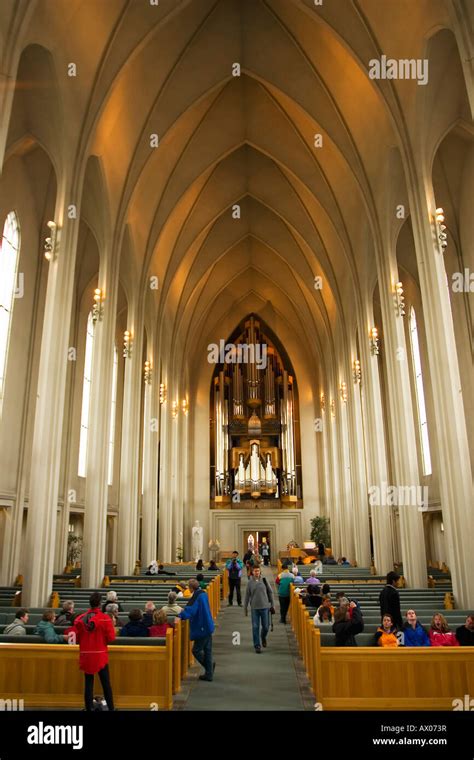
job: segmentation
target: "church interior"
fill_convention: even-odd
[[[154,561],[187,583],[203,558],[205,586],[214,623],[215,684],[198,684],[185,621],[162,640],[158,658],[137,657],[135,675],[127,673],[127,646],[111,647],[111,678],[119,709],[219,710],[245,668],[279,667],[279,706],[270,692],[261,709],[452,709],[453,699],[474,693],[474,647],[424,652],[400,647],[403,668],[369,645],[380,622],[379,597],[388,573],[397,572],[403,616],[411,604],[425,627],[441,612],[454,631],[474,607],[474,404],[473,400],[474,184],[474,5],[466,0],[62,0],[2,0],[0,10],[0,636],[2,665],[38,655],[37,680],[19,668],[16,690],[0,678],[0,696],[22,695],[40,710],[82,706],[81,680],[65,691],[39,683],[40,675],[77,662],[77,648],[12,640],[3,632],[17,608],[28,608],[31,624],[67,599],[86,611],[90,591],[116,589],[126,612],[151,600],[164,606],[172,587],[170,577],[152,581],[144,575]],[[366,618],[355,666],[344,649],[330,646],[331,628],[319,631],[298,593],[291,596],[288,626],[277,620],[262,657],[254,658],[250,620],[228,600],[232,551],[242,559],[250,549],[259,556],[278,612],[279,576],[294,561],[306,585],[315,558],[325,559],[317,576],[331,585],[331,605],[338,589],[358,600]],[[239,666],[230,633],[241,630],[249,650]],[[392,692],[373,683],[389,672]],[[242,565],[242,594],[254,582]],[[143,687],[148,667],[156,674],[155,685]]]

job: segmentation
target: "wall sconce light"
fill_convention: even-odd
[[[395,286],[394,294],[395,310],[398,317],[403,317],[405,314],[405,302],[404,295],[403,286],[401,282],[397,282]]]
[[[104,299],[102,290],[99,288],[94,289],[94,304],[92,310],[92,318],[94,325],[97,321],[101,321],[103,317],[103,310],[104,312],[103,301]]]
[[[360,360],[356,359],[355,359],[353,363],[353,375],[354,383],[360,383],[361,381],[361,367]]]
[[[172,404],[172,417],[175,418],[177,417],[179,409],[179,406],[177,401],[173,401]]]
[[[379,346],[378,329],[374,326],[370,331],[369,337],[371,354],[378,355],[379,353]]]
[[[320,401],[321,411],[324,412],[325,410],[325,396],[323,392],[321,392],[320,397]]]
[[[132,354],[133,340],[130,331],[126,330],[124,333],[123,350],[123,358],[131,358]]]
[[[57,224],[53,221],[48,221],[47,225],[50,230],[50,235],[45,239],[44,248],[44,252],[45,258],[49,261],[56,259],[57,228]]]
[[[167,396],[167,391],[166,386],[164,383],[160,383],[159,390],[159,400],[160,404],[164,404],[166,400]]]
[[[436,209],[435,217],[435,221],[437,230],[437,236],[441,252],[444,252],[444,249],[448,246],[447,239],[446,226],[444,223],[445,218],[444,215],[444,210],[440,207]]]
[[[336,400],[332,399],[330,405],[331,409],[331,413],[332,417],[335,417],[336,415],[335,401]]]
[[[144,381],[147,386],[151,383],[152,369],[151,362],[147,359],[144,364]]]
[[[188,401],[187,399],[183,399],[182,402],[182,410],[185,416],[187,416],[189,411],[189,406]]]
[[[348,397],[347,386],[346,382],[342,381],[340,385],[340,392],[341,400],[345,403],[347,403]]]
[[[445,523],[441,522],[440,527],[441,532],[444,532],[444,524]]]

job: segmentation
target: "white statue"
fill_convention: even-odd
[[[251,533],[248,538],[248,550],[254,552],[255,542],[253,535]]]
[[[196,562],[202,558],[203,548],[203,529],[200,525],[199,521],[196,521],[194,526],[192,529],[192,544],[193,560]]]
[[[250,460],[250,476],[253,484],[259,484],[260,478],[260,461],[258,451],[258,446],[254,443],[252,446],[252,450]]]

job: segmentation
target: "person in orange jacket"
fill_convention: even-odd
[[[392,617],[389,613],[383,615],[381,627],[379,626],[375,634],[375,642],[378,646],[394,648],[399,646],[399,640],[397,637],[397,630]]]
[[[116,637],[114,626],[109,615],[100,610],[101,596],[99,592],[93,592],[89,598],[90,607],[86,612],[76,617],[73,626],[65,632],[73,636],[72,642],[79,644],[79,666],[85,676],[85,683],[84,698],[86,711],[93,711],[94,674],[98,672],[104,695],[109,711],[114,711],[114,705],[108,665],[108,646]]]

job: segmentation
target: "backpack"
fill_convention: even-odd
[[[270,595],[269,591],[270,592],[269,586],[267,580],[264,578],[262,578],[264,584],[266,588],[268,601],[271,605],[272,604]],[[270,609],[271,614],[274,614],[274,611],[273,604]]]

